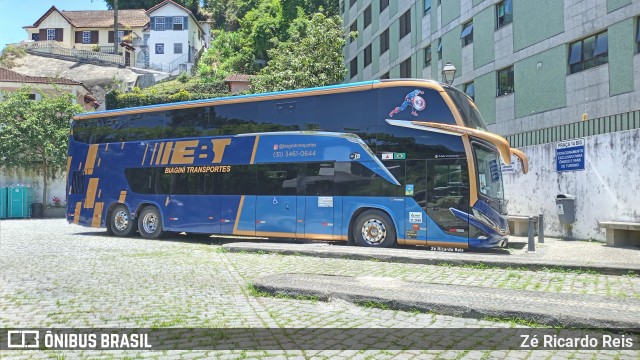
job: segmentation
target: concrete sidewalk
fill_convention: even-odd
[[[640,330],[640,299],[622,299],[583,294],[553,293],[454,285],[434,284],[419,282],[409,282],[387,277],[368,277],[337,276],[314,274],[275,274],[256,279],[253,284],[257,288],[272,294],[281,294],[293,296],[315,296],[322,300],[329,301],[336,298],[355,303],[380,303],[392,309],[430,311],[440,314],[471,318],[495,317],[524,319],[545,325],[584,328],[624,328],[634,332]]]
[[[552,238],[546,238],[543,244],[536,243],[536,250],[532,252],[527,251],[527,238],[511,236],[509,248],[502,250],[477,252],[467,251],[463,253],[453,252],[430,251],[423,247],[406,247],[386,249],[349,246],[343,243],[311,243],[273,242],[269,241],[259,242],[237,242],[227,243],[222,246],[231,252],[262,252],[311,256],[329,258],[341,258],[422,264],[476,265],[481,264],[493,267],[506,268],[522,267],[532,270],[555,267],[617,275],[633,273],[640,274],[640,247],[620,248],[609,247],[605,243],[589,241],[570,241]]]

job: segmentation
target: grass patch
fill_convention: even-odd
[[[312,295],[297,295],[282,293],[271,294],[271,293],[259,289],[254,285],[250,283],[246,285],[247,287],[248,294],[255,297],[268,297],[280,299],[301,300],[311,301],[316,302],[319,300],[318,296]]]
[[[247,286],[247,290],[249,295],[256,297],[273,297],[273,295],[265,291],[263,291],[254,286],[252,283],[248,283]]]
[[[503,317],[487,316],[480,319],[482,320],[494,322],[506,323],[510,325],[510,327],[525,326],[535,328],[562,328],[559,326],[552,326],[545,324],[538,323],[534,320],[510,317]]]
[[[385,310],[390,310],[391,308],[387,305],[381,302],[377,301],[365,301],[361,302],[356,302],[356,305],[361,306],[367,308],[375,308]]]
[[[210,251],[214,253],[229,253],[229,251],[228,249],[218,245],[211,245],[213,246]]]

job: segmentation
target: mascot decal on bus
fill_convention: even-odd
[[[425,109],[426,105],[426,101],[419,95],[424,94],[424,91],[417,89],[407,94],[403,103],[399,107],[395,107],[389,114],[390,118],[391,117],[400,112],[405,110],[409,106],[411,106],[412,110],[411,114],[415,116],[419,116],[418,115],[417,111],[421,111]]]

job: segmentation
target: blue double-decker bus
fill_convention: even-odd
[[[385,80],[309,89],[174,103],[80,114],[73,119],[69,141],[67,221],[84,226],[106,227],[108,233],[119,236],[141,235],[148,238],[158,238],[169,232],[178,232],[345,241],[363,246],[391,247],[399,244],[459,248],[481,248],[505,246],[509,238],[500,160],[510,164],[512,153],[521,159],[526,172],[526,155],[510,147],[504,138],[490,133],[472,100],[454,87],[427,80]]]

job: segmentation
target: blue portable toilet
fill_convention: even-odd
[[[19,185],[15,186],[10,186],[8,189],[8,199],[7,206],[8,218],[27,218],[31,216],[31,205],[33,202],[33,189],[30,187]]]
[[[6,219],[7,217],[7,200],[8,202],[7,195],[7,188],[5,187],[0,187],[0,219]]]

